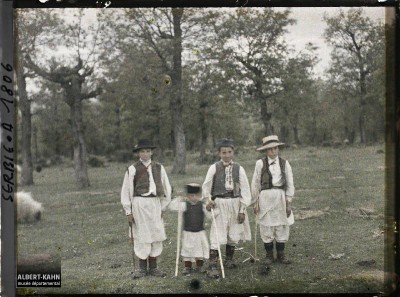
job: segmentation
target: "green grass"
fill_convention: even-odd
[[[175,264],[177,213],[167,212],[165,219],[168,239],[164,243],[164,249],[159,261],[159,267],[167,273],[167,277],[155,280],[152,276],[137,280],[131,280],[132,262],[131,246],[127,236],[127,221],[120,204],[120,190],[125,169],[128,164],[110,163],[104,168],[90,168],[91,188],[81,191],[76,187],[73,168],[65,166],[46,168],[40,173],[34,173],[35,185],[22,190],[32,192],[34,198],[43,204],[45,210],[40,223],[17,225],[18,255],[49,253],[60,254],[62,261],[62,288],[35,288],[19,291],[39,294],[60,293],[204,293],[339,293],[346,292],[359,293],[382,292],[384,287],[382,278],[384,267],[384,236],[375,234],[384,229],[384,154],[375,153],[381,146],[370,147],[285,149],[281,156],[288,159],[293,168],[296,191],[293,207],[296,219],[296,212],[324,210],[324,214],[318,217],[294,221],[286,251],[293,264],[285,266],[274,263],[268,276],[258,275],[258,264],[242,263],[248,256],[243,251],[254,253],[254,241],[241,244],[244,249],[235,253],[235,259],[240,265],[236,270],[226,270],[226,279],[212,280],[200,276],[174,278]],[[187,182],[202,183],[209,165],[197,165],[195,154],[188,154],[187,175],[168,175],[176,193],[180,193]],[[245,168],[250,182],[254,169],[255,161],[261,156],[244,152],[237,154],[236,159]],[[349,213],[348,209],[372,208],[372,215],[363,217]],[[191,289],[190,281],[196,277],[201,281],[200,290]],[[259,234],[257,253],[262,259],[265,255]],[[371,267],[360,266],[356,262],[373,260],[377,263]],[[343,257],[337,260],[328,259],[330,255],[344,253]],[[254,239],[254,217],[250,209],[249,214]],[[206,230],[210,229],[210,222],[206,223]],[[171,172],[171,166],[167,165],[167,172]]]

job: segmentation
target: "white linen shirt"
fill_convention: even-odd
[[[258,197],[261,190],[261,174],[263,166],[263,160],[259,159],[256,163],[254,172],[251,184],[252,200],[251,204],[255,203]],[[286,186],[285,195],[288,202],[291,202],[294,195],[295,188],[294,186],[292,169],[288,161],[285,162],[286,182]],[[282,176],[278,158],[272,159],[268,157],[269,164],[276,162],[272,165],[270,165],[270,171],[272,175],[272,186],[282,186],[283,184]]]
[[[246,207],[251,204],[251,196],[250,187],[247,176],[243,167],[240,165],[239,176],[239,183],[240,187],[241,197],[239,197],[241,203],[240,206],[239,213],[244,213]],[[203,199],[205,198],[207,199],[211,198],[211,192],[213,181],[214,176],[216,172],[216,164],[212,164],[209,168],[202,187],[202,191]]]
[[[132,165],[128,167],[125,175],[121,191],[121,203],[125,211],[126,215],[132,214],[132,202],[134,191],[134,179],[136,172],[136,168]],[[164,167],[161,164],[161,180],[165,196],[166,197],[160,197],[161,203],[161,210],[165,211],[167,207],[171,200],[171,186],[167,175]],[[156,194],[156,189],[153,177],[152,175],[151,164],[147,169],[149,173],[150,183],[149,191],[145,195]]]

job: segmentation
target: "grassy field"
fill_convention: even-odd
[[[384,288],[383,274],[384,266],[384,154],[378,152],[383,146],[331,148],[310,148],[288,149],[282,151],[282,156],[290,161],[293,169],[296,192],[293,206],[295,217],[286,251],[293,264],[285,266],[273,263],[269,275],[261,276],[258,272],[258,264],[242,263],[248,256],[245,252],[254,253],[254,241],[239,244],[244,249],[236,251],[235,256],[239,268],[226,271],[226,279],[210,280],[203,276],[174,277],[175,264],[177,213],[167,212],[165,219],[168,239],[164,243],[164,249],[159,261],[159,268],[168,273],[166,278],[147,277],[137,280],[131,280],[132,262],[131,246],[127,236],[127,221],[120,203],[120,189],[125,169],[128,164],[107,163],[105,168],[91,168],[89,172],[92,187],[86,190],[77,190],[72,167],[66,165],[43,169],[40,173],[34,172],[35,185],[22,189],[32,193],[33,197],[44,205],[45,211],[40,222],[33,224],[20,224],[17,229],[19,255],[50,253],[60,255],[62,260],[62,288],[39,288],[19,289],[20,293],[123,293],[137,294],[156,293],[359,293],[383,292]],[[182,190],[189,181],[202,183],[209,165],[197,165],[195,155],[188,155],[187,175],[168,175],[177,193]],[[235,158],[246,170],[249,180],[251,180],[258,153],[242,151]],[[200,281],[200,288],[196,290],[189,285],[194,277]],[[258,256],[266,256],[258,234]],[[254,217],[250,209],[249,214],[254,239]],[[167,173],[171,170],[170,164],[166,163]],[[210,230],[210,221],[205,228]],[[333,254],[339,259],[331,259]]]

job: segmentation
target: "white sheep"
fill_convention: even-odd
[[[42,204],[38,202],[33,199],[31,193],[20,191],[15,194],[16,198],[17,208],[17,222],[22,223],[30,223],[35,222],[40,220],[43,210]]]

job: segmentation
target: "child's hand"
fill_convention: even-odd
[[[287,205],[286,208],[286,213],[287,217],[289,217],[291,213],[292,210],[290,206]]]
[[[243,213],[239,213],[238,216],[238,223],[241,224],[245,221],[245,214]]]
[[[216,203],[213,201],[211,201],[209,202],[208,203],[206,206],[206,208],[208,211],[212,211],[210,210],[213,209],[216,207]]]
[[[127,215],[129,225],[131,225],[135,223],[135,221],[133,217],[133,214],[128,214],[130,215]]]

